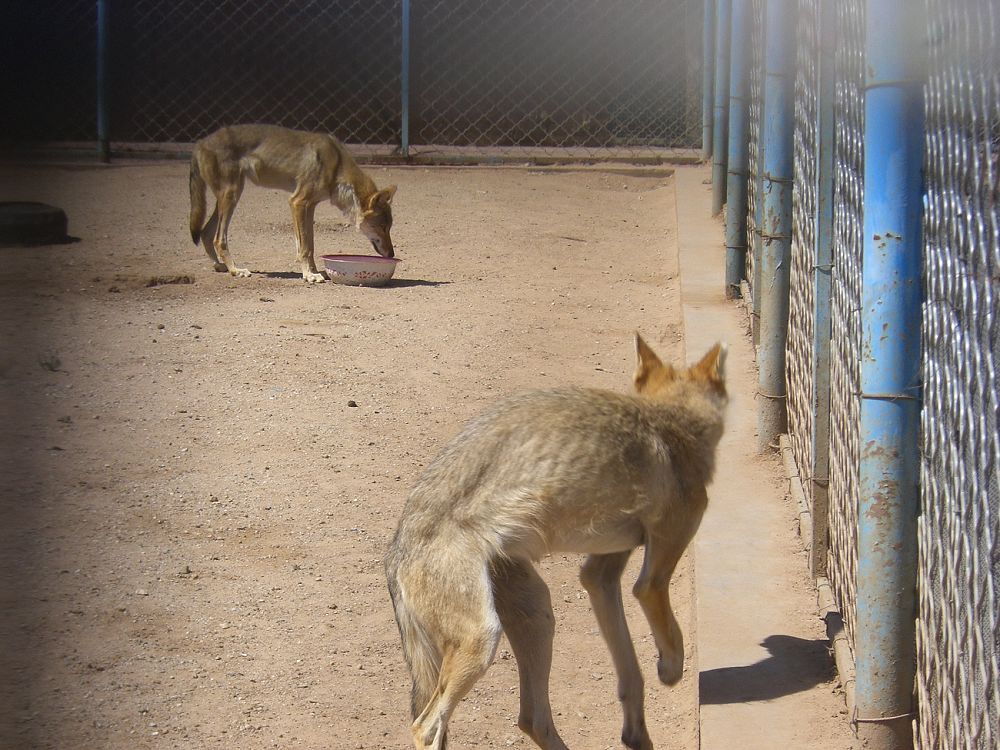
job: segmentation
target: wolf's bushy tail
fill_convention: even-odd
[[[416,617],[407,600],[406,594],[399,582],[398,569],[392,560],[388,560],[386,566],[388,585],[401,638],[404,655],[412,678],[411,703],[411,718],[416,719],[432,699],[440,675],[441,655],[430,635]]]
[[[202,230],[205,224],[206,202],[206,185],[200,171],[198,160],[198,151],[196,147],[191,159],[189,181],[191,205],[190,210],[190,231],[192,239],[196,246],[199,242]]]

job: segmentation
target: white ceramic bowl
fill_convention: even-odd
[[[322,259],[331,281],[342,284],[361,286],[376,286],[385,285],[393,275],[399,259],[376,256],[353,255],[323,255]]]

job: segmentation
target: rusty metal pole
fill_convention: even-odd
[[[857,589],[855,642],[857,682],[855,723],[860,740],[873,750],[910,750],[912,746],[912,694],[915,669],[915,637],[919,456],[921,321],[922,289],[921,281],[924,130],[923,86],[925,81],[926,36],[922,5],[900,0],[869,0],[866,6],[863,242],[861,332],[861,390]]]
[[[729,53],[730,39],[730,0],[716,0],[715,84],[714,88],[715,108],[713,126],[713,159],[712,182],[713,192],[711,212],[713,216],[720,214],[726,199],[727,177],[729,86],[730,63]]]
[[[410,140],[410,56],[411,34],[411,13],[410,0],[402,0],[401,10],[402,41],[400,77],[401,105],[401,112],[400,153],[405,158],[409,158]]]
[[[732,0],[731,13],[730,61],[731,65],[730,81],[728,178],[726,208],[726,245],[727,249],[725,291],[726,299],[735,299],[740,297],[741,282],[745,277],[747,245],[747,211],[749,132],[748,114],[749,104],[749,43],[751,16],[751,0]]]
[[[97,0],[96,49],[96,111],[98,158],[103,162],[108,163],[111,157],[110,148],[110,111],[108,62],[109,50],[108,32],[109,28],[109,6],[110,0]]]
[[[713,151],[712,137],[713,131],[714,79],[714,74],[715,0],[704,0],[703,17],[702,62],[703,81],[702,134],[702,160],[712,159]]]
[[[753,293],[760,301],[760,326],[758,356],[758,449],[762,451],[777,448],[778,437],[787,429],[785,353],[788,327],[792,214],[793,166],[795,31],[795,3],[790,0],[767,0],[765,14],[766,35],[762,150],[763,154],[763,201],[761,235],[760,276]]]

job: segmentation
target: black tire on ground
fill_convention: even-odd
[[[0,244],[9,245],[28,245],[51,244],[66,242],[68,223],[66,214],[62,209],[42,203],[22,201],[0,202]]]

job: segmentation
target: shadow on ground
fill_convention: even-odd
[[[701,672],[699,682],[701,703],[717,705],[769,700],[810,689],[819,684],[830,681],[834,677],[833,664],[827,641],[805,639],[784,635],[771,635],[761,643],[771,655],[751,665],[712,669]]]
[[[438,281],[418,279],[396,278],[392,278],[380,288],[399,288],[406,287],[427,286],[436,287],[453,283],[449,281]],[[302,276],[300,272],[292,271],[269,271],[253,270],[252,273],[259,276],[273,279],[302,280]]]

